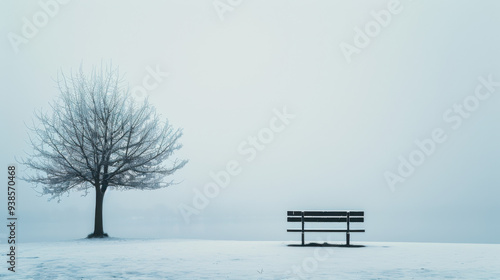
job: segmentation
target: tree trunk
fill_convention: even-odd
[[[108,237],[108,236],[103,230],[103,203],[104,193],[102,192],[101,191],[99,187],[96,187],[96,195],[95,214],[94,227],[94,231],[92,234],[88,235],[88,238],[99,238]]]

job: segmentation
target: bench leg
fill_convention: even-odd
[[[304,234],[305,224],[304,226],[305,222],[304,211],[302,211],[301,216],[302,232],[302,245],[304,245]]]
[[[347,215],[347,224],[346,239],[346,243],[348,247],[350,244],[350,213],[348,210]]]

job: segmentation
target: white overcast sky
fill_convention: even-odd
[[[220,18],[212,0],[170,1],[74,1],[49,7],[53,16],[36,31],[29,30],[27,22],[44,20],[42,4],[52,1],[0,1],[0,81],[2,86],[0,155],[3,169],[30,150],[25,124],[31,120],[35,109],[45,108],[58,94],[54,81],[59,70],[65,72],[110,61],[119,68],[132,88],[141,84],[151,68],[170,73],[148,95],[152,104],[175,126],[184,128],[183,147],[175,156],[191,160],[184,169],[175,174],[178,185],[154,191],[107,192],[104,203],[104,228],[111,236],[254,240],[299,240],[299,234],[286,233],[286,211],[314,209],[358,209],[366,211],[365,234],[353,234],[352,240],[500,243],[500,87],[493,86],[491,95],[475,104],[473,97],[481,76],[500,82],[500,1],[401,0],[397,14],[348,61],[339,46],[343,42],[354,46],[356,28],[363,29],[374,22],[372,11],[386,10],[391,1],[308,1],[276,0],[228,1],[235,5]],[[18,182],[19,237],[25,241],[80,239],[93,230],[94,198],[74,192],[57,203],[38,196],[28,183]],[[213,181],[209,173],[224,170],[230,161],[238,162],[242,171],[203,209],[186,223],[179,211],[179,204],[192,205],[195,189],[202,191],[205,185]],[[441,129],[447,137],[411,176],[391,190],[384,176],[387,171],[397,174],[400,155],[407,158],[417,147],[414,141],[430,138],[435,129]],[[248,138],[266,130],[275,113],[284,109],[295,117],[251,160],[237,150]],[[452,129],[460,114],[446,112],[464,101],[476,106],[457,129]],[[10,38],[23,35],[23,28],[33,33],[15,49]],[[6,215],[6,190],[0,193],[0,212]],[[332,234],[331,239],[344,239],[343,234]],[[443,120],[443,113],[455,121]],[[326,237],[311,234],[310,239]]]

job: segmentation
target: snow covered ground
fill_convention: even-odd
[[[15,273],[8,271],[4,261],[0,275],[0,279],[500,279],[500,245],[472,244],[391,243],[356,242],[367,246],[362,248],[318,247],[290,247],[285,245],[298,242],[289,242],[177,240],[144,240],[111,238],[107,240],[82,240],[62,242],[19,244],[18,255],[18,263]]]

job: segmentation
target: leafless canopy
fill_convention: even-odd
[[[146,100],[141,103],[135,102],[122,82],[117,69],[110,67],[101,67],[86,75],[82,69],[69,75],[62,74],[58,80],[58,86],[61,93],[60,97],[52,103],[50,112],[38,111],[29,137],[34,151],[22,162],[35,171],[27,180],[43,187],[43,193],[55,197],[73,190],[86,190],[92,187],[103,196],[108,187],[118,189],[156,189],[168,186],[173,183],[164,181],[165,177],[172,174],[186,164],[185,160],[170,160],[171,155],[183,145],[177,143],[183,132],[179,129],[174,130],[166,120],[162,121],[156,111]]]

